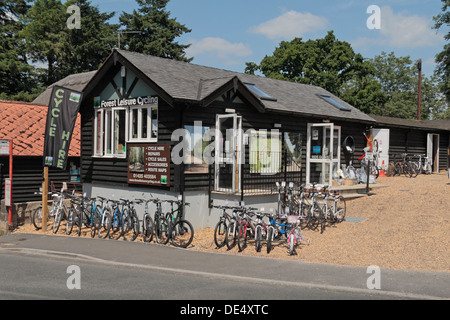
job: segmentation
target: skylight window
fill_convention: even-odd
[[[275,101],[277,101],[277,99],[271,96],[254,84],[252,83],[244,83],[246,87],[250,90],[258,97],[262,100]]]
[[[347,106],[337,101],[333,98],[331,96],[323,95],[319,95],[319,97],[323,99],[338,109],[344,111],[351,111],[351,109]]]

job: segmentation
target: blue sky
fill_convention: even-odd
[[[443,36],[449,30],[443,29],[438,32],[432,29],[434,16],[442,12],[442,2],[438,0],[393,0],[389,1],[365,0],[317,0],[313,1],[293,0],[230,0],[226,1],[210,0],[171,0],[167,7],[173,17],[193,31],[176,40],[182,43],[191,45],[187,52],[188,57],[194,57],[193,63],[235,71],[244,72],[246,62],[260,62],[263,57],[271,54],[281,41],[289,41],[296,37],[301,37],[305,40],[323,38],[329,30],[333,30],[338,40],[349,42],[354,50],[367,58],[372,58],[382,52],[393,52],[398,56],[410,56],[413,61],[422,57],[424,74],[431,75],[435,67],[434,56],[442,50],[445,43]],[[92,4],[97,5],[102,12],[116,11],[116,15],[113,21],[117,23],[119,14],[123,11],[130,12],[138,6],[134,0],[92,0]],[[369,29],[366,24],[372,13],[367,13],[368,7],[374,4],[380,8],[380,29]]]

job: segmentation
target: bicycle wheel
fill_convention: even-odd
[[[91,226],[91,238],[94,238],[97,234],[98,236],[98,230],[100,229],[101,225],[101,216],[100,211],[97,206],[92,212],[91,215],[91,221],[92,219]]]
[[[169,223],[166,218],[162,217],[160,217],[155,219],[155,236],[157,243],[162,244],[166,244],[169,240]]]
[[[288,235],[288,241],[289,249],[288,253],[291,255],[294,255],[295,253],[295,235],[293,231]]]
[[[267,249],[267,253],[271,253],[270,252],[272,248],[272,243],[273,231],[273,227],[269,227],[267,231],[267,241],[266,245]]]
[[[143,220],[143,227],[142,234],[144,243],[145,242],[151,242],[153,238],[153,233],[154,225],[153,220],[150,215],[146,214]]]
[[[335,209],[334,207],[335,213],[335,219],[337,223],[340,223],[344,221],[346,216],[346,203],[344,198],[342,197],[344,196],[339,196],[338,200],[335,203]]]
[[[240,223],[237,235],[237,240],[238,248],[240,252],[244,250],[247,246],[247,238],[248,234],[247,229],[247,223],[244,221]]]
[[[238,225],[236,220],[231,220],[227,227],[225,238],[225,243],[227,247],[228,250],[231,250],[236,244],[236,237],[238,229]]]
[[[53,225],[53,233],[57,233],[59,229],[62,218],[62,208],[59,208],[56,210],[55,217]]]
[[[124,240],[133,241],[136,239],[139,234],[139,221],[137,215],[134,210],[132,210],[129,215],[125,218],[122,224],[121,236],[123,236]]]
[[[171,235],[171,241],[174,246],[184,248],[188,247],[191,243],[193,239],[194,235],[194,230],[192,225],[189,221],[185,220],[178,220],[172,228]]]
[[[214,231],[214,241],[217,247],[217,248],[221,248],[224,246],[225,246],[226,239],[227,225],[225,220],[220,220],[216,225]]]
[[[73,229],[73,226],[75,222],[77,219],[77,214],[73,205],[72,204],[69,210],[69,213],[66,224],[66,234],[69,235],[70,235]]]
[[[116,211],[113,216],[112,221],[109,237],[112,239],[118,240],[122,235],[122,226],[126,217],[128,216],[128,214],[126,210],[124,210],[123,213]]]
[[[111,212],[107,209],[104,209],[102,216],[101,214],[101,219],[99,227],[97,233],[99,238],[103,238],[104,239],[108,237],[109,237],[109,233],[111,229],[112,225],[112,216]]]
[[[262,227],[261,225],[257,225],[255,231],[255,246],[256,252],[260,252],[261,250],[262,231]]]
[[[36,229],[37,230],[43,229],[42,228],[42,206],[40,206],[34,210],[32,217],[32,222]]]

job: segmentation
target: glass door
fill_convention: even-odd
[[[340,167],[340,148],[341,132],[340,127],[336,126],[332,123],[319,123],[317,124],[308,124],[307,141],[307,155],[306,178],[306,183],[316,183],[330,185],[337,171]]]
[[[242,145],[242,118],[234,114],[232,115],[217,115],[216,122],[215,153],[215,190],[220,191],[234,193],[240,191],[241,181],[241,174],[240,176],[241,164],[240,158],[242,155],[241,151]]]

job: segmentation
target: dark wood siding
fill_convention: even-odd
[[[13,160],[13,188],[12,190],[14,203],[22,203],[41,200],[42,196],[33,194],[39,192],[39,188],[42,186],[43,176],[43,164],[42,157],[32,157],[16,156]],[[70,169],[68,165],[68,170],[50,169],[49,172],[49,184],[50,186],[52,181],[66,182],[70,182]],[[4,199],[4,179],[9,178],[9,158],[4,156],[0,157],[0,161],[3,165],[2,168],[1,199]],[[78,169],[80,159],[72,157],[68,159],[68,163],[74,163]]]
[[[127,159],[119,158],[111,158],[93,157],[94,149],[94,129],[93,125],[94,119],[94,110],[91,102],[94,96],[86,98],[81,110],[82,117],[81,140],[82,141],[81,172],[82,181],[88,183],[94,183],[120,186],[124,187],[128,186],[127,181]],[[171,107],[163,100],[159,98],[158,115],[158,140],[156,144],[166,144],[173,145],[176,143],[171,141],[172,132],[178,127],[179,119],[179,109]],[[178,183],[176,166],[171,163],[170,170],[170,189],[175,190]],[[148,188],[146,185],[141,187]],[[162,187],[160,189],[169,189]]]

